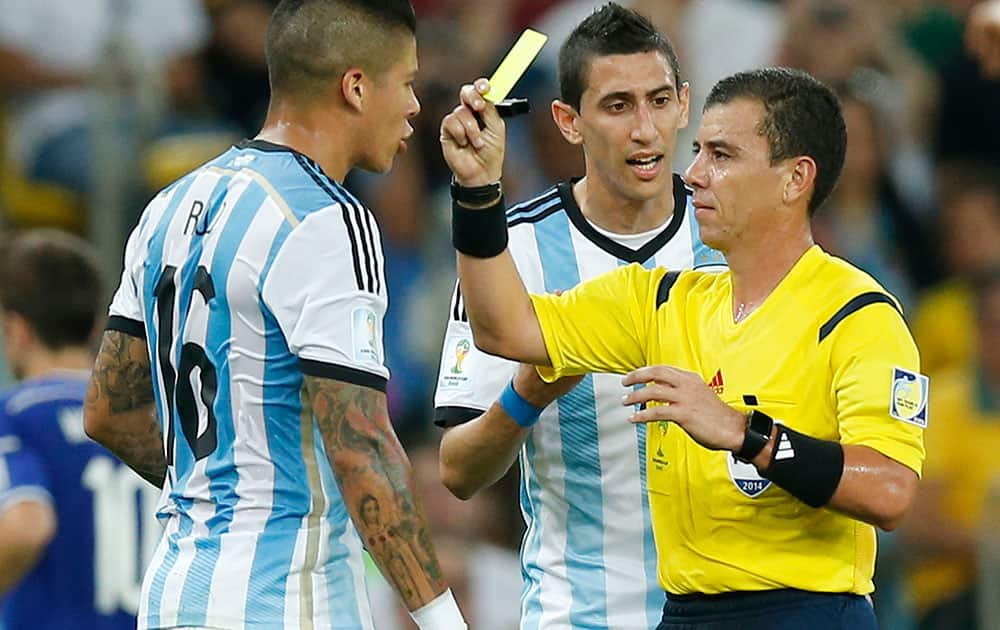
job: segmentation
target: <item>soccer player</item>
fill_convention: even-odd
[[[704,242],[724,252],[731,271],[717,274],[626,266],[558,295],[528,295],[507,250],[507,228],[502,199],[491,187],[501,174],[505,130],[493,107],[480,96],[489,86],[485,79],[462,88],[462,105],[442,122],[442,146],[455,178],[454,234],[464,298],[476,343],[487,352],[546,367],[548,379],[588,372],[625,373],[624,386],[646,385],[623,396],[623,405],[646,405],[632,415],[632,422],[651,423],[646,447],[649,499],[658,554],[658,579],[668,596],[660,626],[662,630],[709,626],[714,629],[877,628],[867,594],[872,591],[877,527],[893,530],[912,503],[924,455],[922,432],[927,423],[928,380],[919,373],[919,357],[896,300],[862,271],[821,251],[812,241],[809,218],[833,188],[843,164],[847,136],[838,101],[830,89],[803,73],[782,68],[736,74],[717,83],[709,95],[695,143],[696,157],[686,173]],[[486,128],[466,124],[476,113]],[[616,518],[641,518],[641,514],[620,512]]]
[[[83,433],[83,398],[93,357],[90,345],[100,313],[101,285],[93,253],[84,241],[58,231],[25,232],[5,244],[0,262],[0,301],[6,350],[10,364],[20,383],[0,396],[0,599],[6,598],[1,618],[8,629],[29,628],[44,630],[83,627],[99,630],[123,630],[135,627],[141,562],[147,560],[160,531],[151,515],[159,494]]]
[[[419,105],[412,88],[417,68],[414,12],[408,0],[283,0],[276,8],[265,40],[272,96],[263,131],[167,187],[147,206],[126,247],[125,266],[88,392],[86,429],[152,484],[163,487],[164,534],[145,575],[140,599],[139,628],[372,628],[361,550],[365,546],[422,628],[465,628],[465,623],[442,577],[405,455],[387,418],[382,330],[387,295],[381,241],[374,216],[340,184],[354,166],[384,173],[406,146]]]
[[[436,397],[436,423],[447,428],[440,447],[442,481],[463,499],[504,475],[520,451],[523,489],[521,505],[528,531],[521,550],[524,575],[521,628],[651,628],[660,617],[664,596],[655,579],[656,559],[645,489],[645,425],[631,426],[621,401],[620,377],[604,374],[564,379],[546,386],[532,366],[521,367],[473,348],[460,294],[456,293],[442,357]],[[702,245],[688,191],[680,177],[670,172],[678,129],[687,123],[688,96],[671,43],[638,13],[611,2],[581,22],[562,45],[559,63],[561,98],[552,104],[552,116],[567,142],[584,147],[586,177],[554,186],[508,212],[512,256],[527,287],[537,293],[559,291],[627,263],[680,269],[721,263],[721,254]],[[512,388],[532,404],[523,416],[497,397],[513,377]],[[643,518],[621,519],[620,513],[644,514]]]

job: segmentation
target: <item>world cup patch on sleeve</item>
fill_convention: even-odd
[[[894,418],[923,428],[927,428],[928,414],[929,381],[928,377],[899,367],[894,367],[893,373],[890,402],[890,415]]]
[[[377,318],[375,313],[371,308],[359,307],[352,311],[352,337],[355,361],[366,363],[381,364],[377,334]]]
[[[445,343],[445,351],[442,357],[440,372],[439,387],[445,389],[465,388],[470,380],[466,372],[467,365],[466,360],[472,348],[472,338],[467,335],[449,335]]]

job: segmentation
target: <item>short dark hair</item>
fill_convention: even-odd
[[[671,66],[678,90],[681,82],[679,63],[675,52],[668,38],[657,30],[647,18],[635,11],[624,7],[614,2],[609,2],[578,24],[560,48],[559,57],[559,72],[560,100],[579,110],[582,96],[586,88],[587,76],[592,58],[598,56],[635,54],[653,51],[661,52]]]
[[[771,164],[796,156],[808,156],[816,162],[817,172],[813,194],[809,202],[808,211],[811,216],[829,196],[834,188],[842,170],[846,153],[847,134],[839,100],[832,89],[805,72],[786,68],[765,68],[735,74],[716,83],[706,100],[704,110],[742,98],[760,101],[766,112],[756,131],[768,140]]]
[[[304,96],[315,95],[326,88],[329,82],[339,79],[350,67],[360,67],[378,76],[398,59],[400,48],[394,39],[403,33],[416,35],[416,19],[410,0],[282,0],[273,12],[267,33],[265,50],[272,94]]]
[[[98,265],[92,248],[80,238],[57,230],[46,229],[27,231],[14,236],[7,241],[0,259],[0,306],[5,311],[16,313],[25,319],[45,346],[53,351],[69,346],[87,346],[91,340],[104,300]]]

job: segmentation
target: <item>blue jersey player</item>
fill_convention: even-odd
[[[135,627],[141,562],[151,542],[155,543],[160,531],[152,517],[157,493],[84,433],[82,409],[92,356],[89,345],[100,308],[100,290],[97,270],[84,241],[58,232],[40,231],[20,235],[5,248],[0,267],[0,295],[8,360],[20,383],[0,396],[0,594],[5,596],[3,620],[7,628],[122,630]]]

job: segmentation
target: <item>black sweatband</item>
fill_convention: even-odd
[[[452,229],[453,245],[460,253],[479,258],[491,258],[500,254],[506,249],[508,242],[507,222],[504,199],[502,194],[493,206],[477,209],[472,209],[461,206],[457,201],[453,201],[452,214]]]
[[[760,475],[771,481],[808,505],[815,508],[825,506],[836,491],[843,473],[844,459],[843,448],[839,442],[814,438],[795,431],[783,425],[779,425],[770,467]]]

